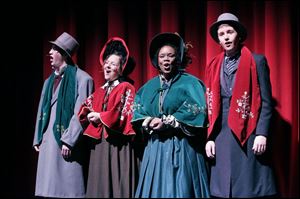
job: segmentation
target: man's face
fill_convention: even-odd
[[[229,56],[234,54],[238,48],[239,43],[239,39],[237,31],[231,26],[227,24],[223,24],[219,26],[218,31],[218,37],[220,45],[221,45],[226,52],[227,55]]]
[[[51,48],[49,52],[50,59],[50,63],[53,68],[54,69],[58,69],[64,64],[64,60],[63,56],[59,53],[59,51],[54,48]]]

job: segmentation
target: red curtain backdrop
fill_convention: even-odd
[[[49,76],[51,70],[47,54],[51,46],[48,41],[54,39],[64,31],[71,33],[80,42],[80,48],[75,58],[79,66],[85,70],[93,77],[96,87],[104,83],[98,58],[101,49],[109,37],[116,36],[124,38],[128,45],[131,55],[135,58],[136,68],[130,76],[135,82],[136,89],[140,88],[145,82],[158,73],[151,64],[148,51],[151,38],[155,35],[162,32],[178,32],[186,41],[193,45],[191,52],[193,56],[193,63],[188,67],[187,71],[203,80],[205,67],[211,58],[221,51],[219,45],[214,42],[209,34],[209,27],[222,12],[231,12],[237,15],[239,19],[245,26],[248,32],[248,37],[245,43],[252,51],[266,55],[269,64],[273,96],[275,108],[271,130],[273,135],[270,140],[273,157],[275,174],[278,182],[278,189],[282,197],[299,197],[299,191],[299,119],[299,33],[299,7],[292,1],[201,1],[197,0],[191,1],[186,0],[178,1],[149,0],[143,1],[74,1],[57,2],[54,7],[43,6],[39,9],[37,17],[41,17],[43,22],[39,22],[36,28],[39,28],[39,40],[43,54],[41,55],[43,60],[30,67],[41,68],[43,79]],[[34,90],[35,97],[33,108],[35,113],[42,83],[41,79],[40,86]],[[33,136],[34,125],[28,136]]]

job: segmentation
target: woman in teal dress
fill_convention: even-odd
[[[174,198],[187,197],[209,197],[209,191],[207,169],[204,157],[204,144],[206,136],[207,118],[207,110],[205,100],[205,87],[201,80],[185,72],[186,66],[191,62],[191,58],[188,54],[188,48],[184,43],[183,39],[176,33],[162,33],[153,38],[150,45],[150,56],[153,66],[159,71],[159,75],[150,80],[138,90],[134,103],[134,112],[132,123],[137,133],[142,135],[145,144],[145,148],[140,172],[140,176],[136,192],[135,197]]]

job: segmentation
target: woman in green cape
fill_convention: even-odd
[[[143,136],[145,143],[145,148],[141,168],[139,181],[135,197],[156,197],[160,198],[195,197],[209,197],[209,190],[206,166],[203,154],[205,135],[207,124],[207,117],[205,97],[205,88],[202,82],[197,78],[183,71],[192,60],[188,54],[188,48],[184,43],[183,39],[176,33],[162,33],[153,38],[150,45],[150,56],[153,66],[159,71],[159,75],[150,80],[143,86],[138,91],[135,98],[134,107],[134,112],[132,123],[137,133]]]

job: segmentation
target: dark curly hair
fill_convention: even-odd
[[[181,63],[184,68],[186,68],[188,65],[192,63],[192,57],[189,51],[191,47],[192,48],[194,47],[189,43],[185,43],[184,48],[184,53],[182,63]]]

